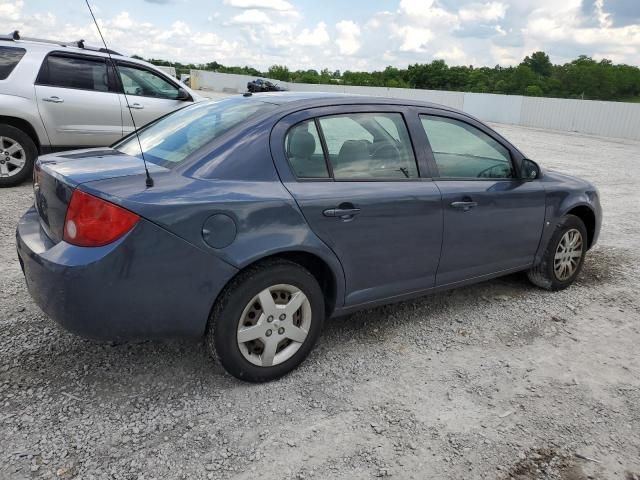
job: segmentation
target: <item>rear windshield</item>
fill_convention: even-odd
[[[161,119],[142,130],[139,135],[140,142],[146,160],[166,167],[170,167],[183,161],[194,152],[231,129],[252,117],[276,109],[276,105],[251,100],[241,97],[236,97],[222,101],[198,103],[177,111]],[[130,135],[112,148],[128,155],[141,157],[140,146],[135,135]]]
[[[22,48],[0,46],[0,80],[6,79],[16,66],[24,55],[26,50]]]

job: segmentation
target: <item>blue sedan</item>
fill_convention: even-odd
[[[211,352],[233,376],[252,382],[272,380],[287,373],[303,361],[318,339],[324,319],[525,270],[534,284],[552,291],[568,287],[579,274],[587,252],[597,241],[602,216],[596,187],[582,180],[544,170],[491,128],[460,111],[435,104],[345,95],[279,93],[238,96],[218,102],[198,103],[164,117],[110,147],[40,156],[34,171],[35,205],[22,216],[17,229],[17,250],[30,293],[43,310],[66,329],[91,338],[110,339],[204,336]],[[146,183],[142,151],[153,185]]]

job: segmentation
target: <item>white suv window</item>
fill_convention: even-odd
[[[101,91],[105,92],[109,91],[109,84],[106,63],[104,59],[98,57],[92,58],[66,55],[53,53],[47,56],[39,73],[36,83],[42,85],[87,90]]]
[[[25,54],[26,50],[22,48],[0,46],[0,80],[5,80],[13,70]]]
[[[179,95],[179,91],[177,87],[157,74],[143,68],[138,68],[128,65],[119,64],[118,69],[125,93],[128,95],[142,96],[169,99],[177,99]]]

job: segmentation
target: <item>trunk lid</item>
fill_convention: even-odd
[[[110,148],[99,148],[45,155],[39,158],[34,169],[34,203],[39,215],[42,228],[50,239],[56,243],[62,240],[64,224],[67,208],[74,190],[78,185],[88,182],[126,176],[144,175],[144,167],[142,159],[123,154]],[[166,172],[167,169],[152,163],[147,163],[150,173]]]

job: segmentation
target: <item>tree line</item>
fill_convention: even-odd
[[[283,65],[273,65],[265,73],[251,67],[225,66],[216,62],[204,64],[184,64],[157,59],[148,60],[156,65],[173,66],[178,73],[187,73],[191,69],[196,69],[264,77],[290,82],[320,84],[333,84],[444,90],[566,98],[580,98],[593,100],[640,101],[640,68],[624,64],[616,64],[606,59],[598,61],[584,55],[562,65],[553,65],[545,52],[539,51],[527,56],[518,66],[500,67],[448,66],[444,60],[435,60],[430,63],[418,63],[410,65],[405,69],[389,66],[383,70],[370,72],[362,71],[298,70],[294,71]]]

